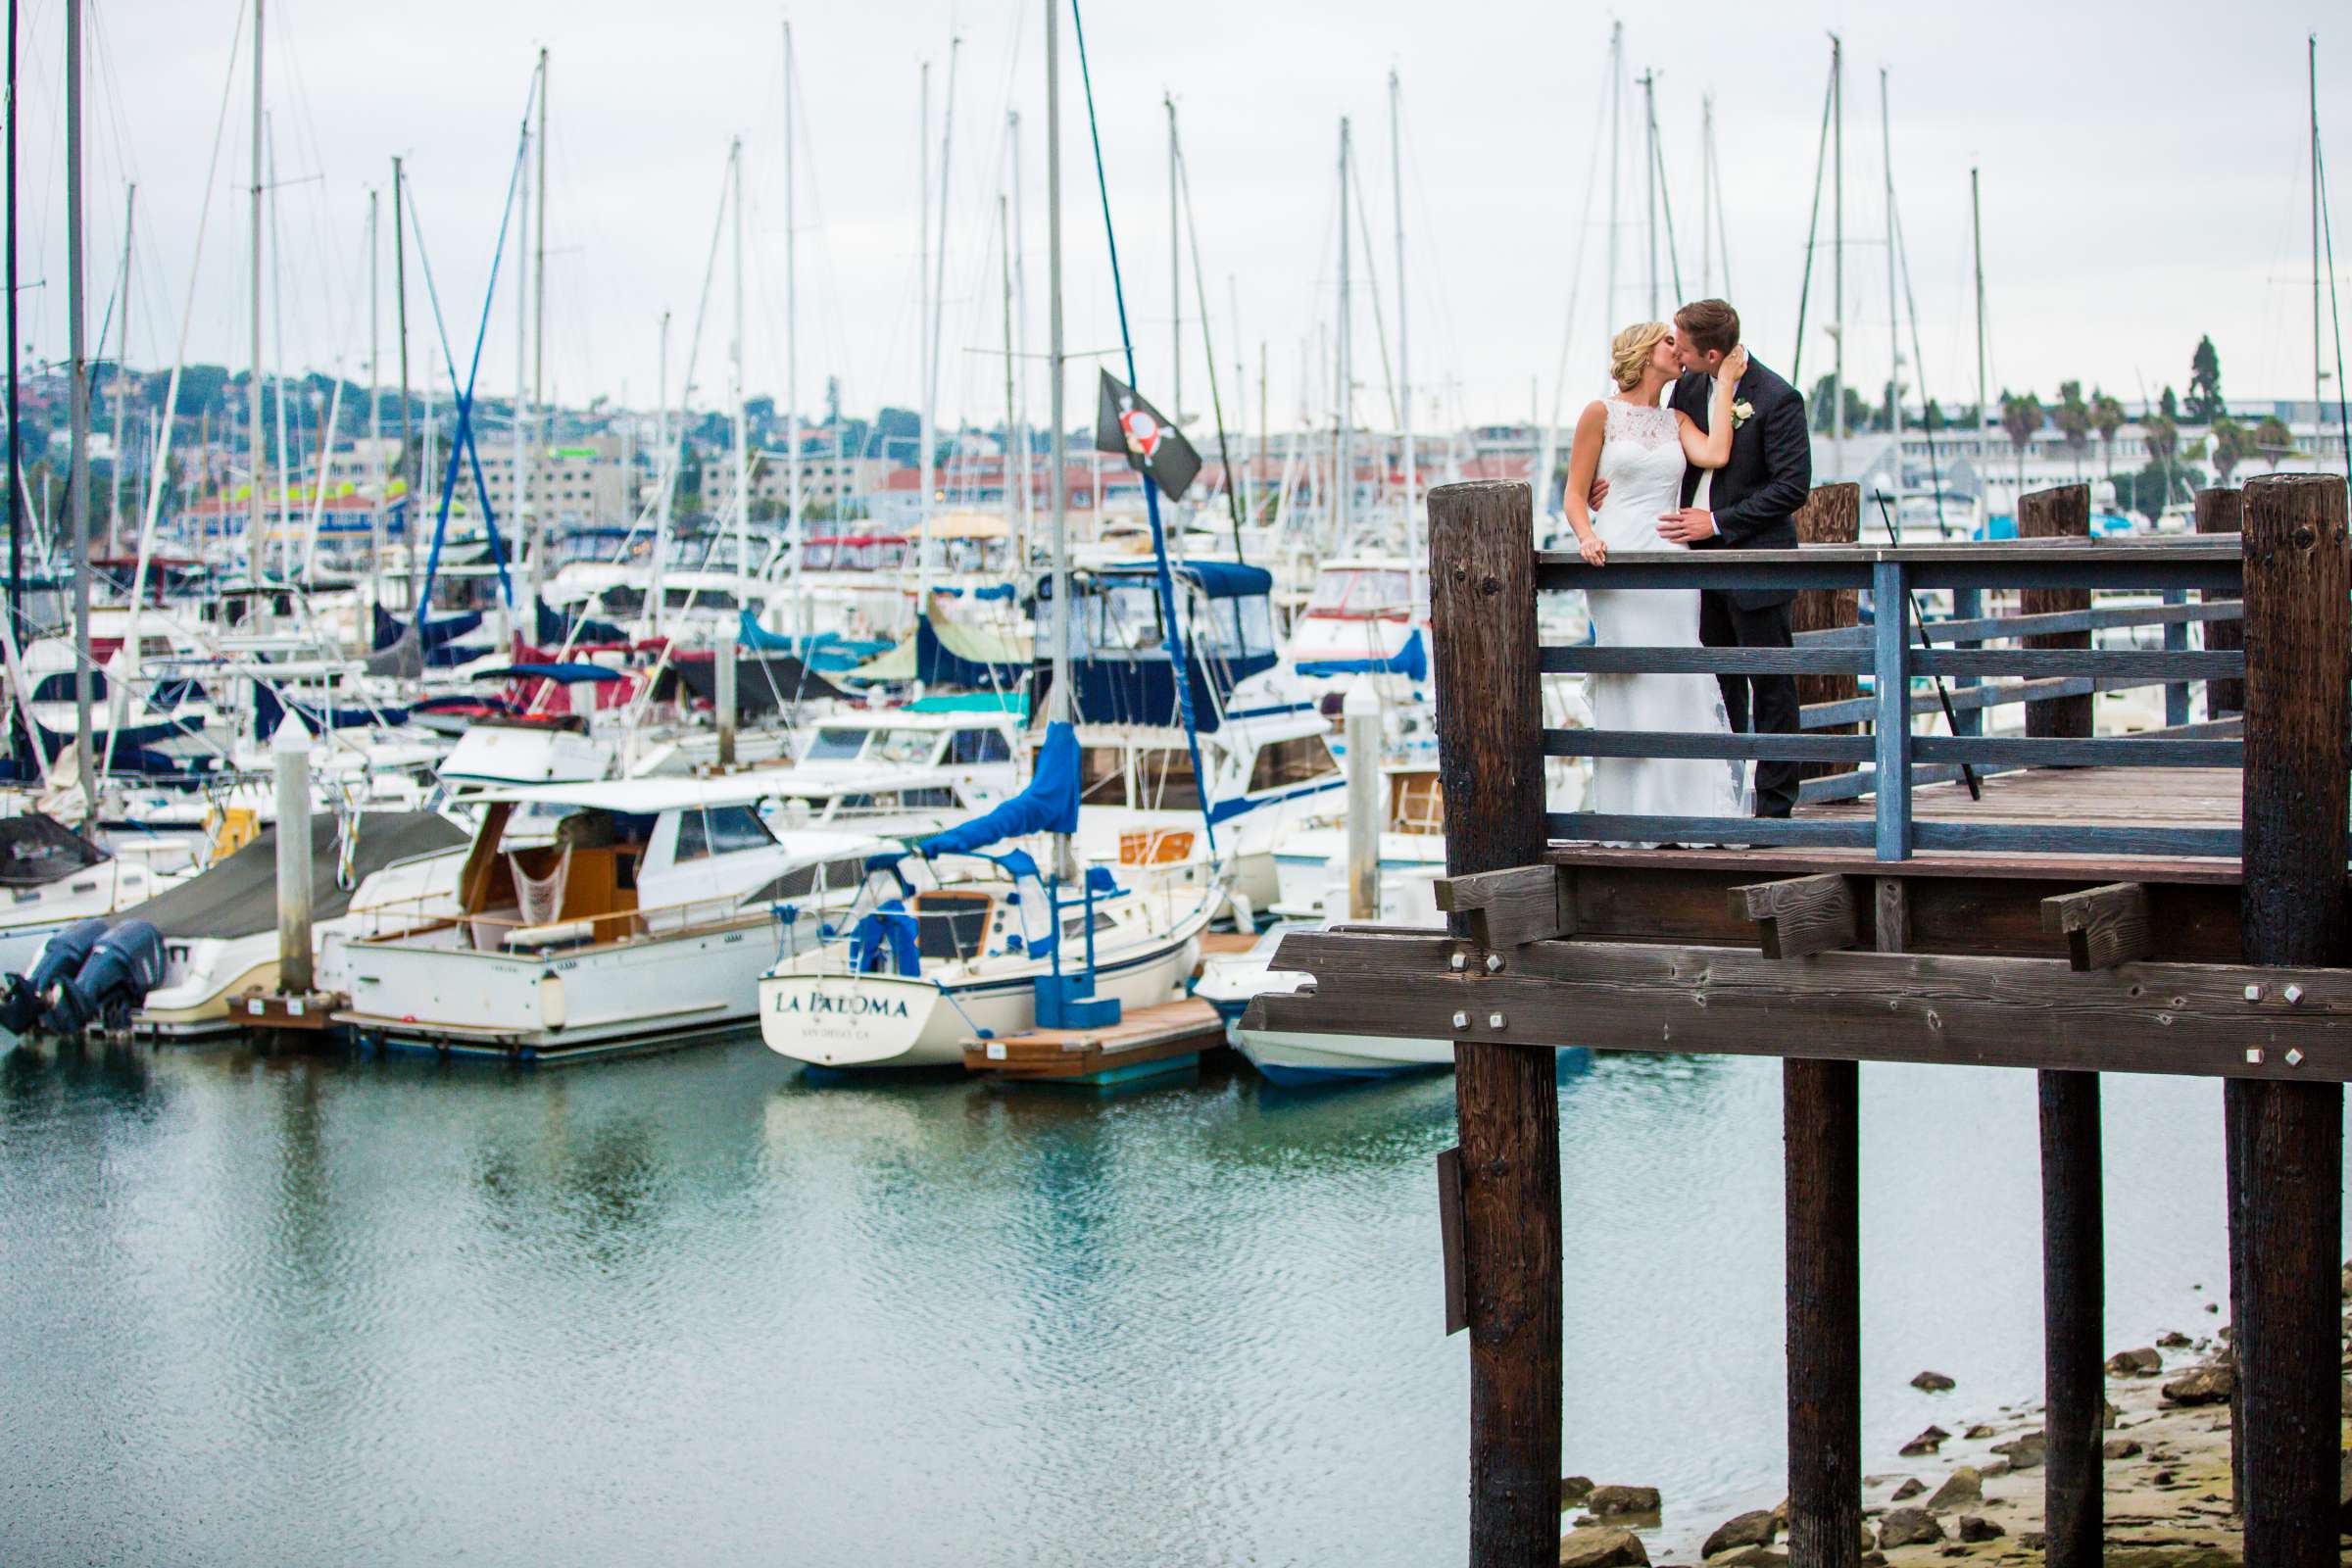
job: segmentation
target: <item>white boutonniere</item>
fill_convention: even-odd
[[[1754,410],[1751,402],[1743,399],[1735,402],[1732,412],[1734,429],[1737,430],[1753,416]]]

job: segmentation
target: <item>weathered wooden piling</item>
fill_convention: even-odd
[[[1860,485],[1848,482],[1815,487],[1793,517],[1800,545],[1853,545],[1859,541]],[[1799,591],[1791,607],[1792,634],[1847,628],[1858,625],[1858,589],[1818,588]],[[1850,673],[1800,674],[1796,678],[1799,705],[1850,701],[1859,694],[1858,678]],[[1800,776],[1817,777],[1839,771],[1840,763],[1800,763]],[[1856,733],[1859,725],[1847,722],[1813,733]]]
[[[1381,915],[1380,844],[1385,815],[1381,785],[1382,723],[1380,699],[1369,675],[1357,675],[1344,698],[1348,810],[1347,847],[1348,917],[1355,921],[1377,921]]]
[[[731,767],[737,761],[737,737],[739,707],[738,688],[737,641],[733,633],[722,631],[715,642],[713,697],[717,763],[722,767]]]
[[[2018,529],[2020,539],[2087,538],[2089,531],[2089,492],[2086,485],[2069,485],[2028,494],[2019,499]],[[2086,738],[2093,734],[2093,694],[2081,694],[2026,704],[2026,732],[2029,737]],[[2021,612],[2028,614],[2089,611],[2092,603],[2088,588],[2029,588],[2021,591]],[[2092,646],[2092,635],[2088,631],[2031,634],[2020,641],[2028,649],[2086,649]]]
[[[2194,522],[2197,533],[2236,534],[2242,532],[2244,493],[2239,489],[2220,488],[2199,491],[2194,498]],[[2218,677],[2207,682],[2207,717],[2214,720],[2244,710],[2243,680]],[[2203,647],[2208,651],[2241,651],[2243,647],[2242,621],[2215,620],[2203,623]],[[2207,592],[2199,597],[2206,602],[2227,599],[2230,595]]]
[[[1538,1035],[1536,1018],[1495,1016],[1530,1033],[1526,1043],[1456,1040],[1461,1254],[1471,1349],[1471,1561],[1483,1568],[1540,1568],[1557,1562],[1562,1405],[1562,1225],[1554,1043]],[[1447,807],[1447,864],[1451,876],[1536,864],[1545,849],[1544,754],[1530,489],[1522,483],[1479,482],[1437,487],[1429,496],[1432,614],[1439,690],[1479,696],[1440,705],[1441,778]],[[1456,937],[1471,935],[1465,915],[1451,917]]]
[[[2344,962],[2348,703],[2352,657],[2345,482],[2331,475],[2256,477],[2244,492],[2244,625],[2243,918],[2246,960],[2264,965],[2336,965]],[[2339,1409],[2337,1251],[2342,1226],[2342,1092],[2340,1083],[2263,1080],[2241,1087],[2242,1160],[2233,1260],[2243,1272],[2233,1343],[2244,1390],[2240,1430],[2246,1560],[2270,1568],[2318,1568],[2338,1563]],[[2301,1001],[2297,988],[2250,988],[2249,1008],[2292,1008]]]
[[[277,902],[278,991],[294,995],[306,995],[314,989],[313,931],[312,795],[309,770],[311,736],[299,717],[289,711],[282,720],[272,740],[276,809],[275,867]]]

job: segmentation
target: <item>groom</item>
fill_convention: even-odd
[[[1787,382],[1751,357],[1736,390],[1732,448],[1727,466],[1718,470],[1689,469],[1683,483],[1682,509],[1660,517],[1659,534],[1694,549],[1795,549],[1798,541],[1792,515],[1811,490],[1810,449],[1804,401]],[[1740,341],[1740,316],[1727,302],[1710,298],[1690,303],[1675,314],[1675,345],[1683,370],[1668,404],[1706,430],[1715,372]],[[1791,647],[1790,589],[1703,590],[1700,597],[1700,641],[1708,647],[1782,648]],[[1718,675],[1733,731],[1793,735],[1800,730],[1795,679],[1792,674]],[[1756,815],[1788,818],[1797,799],[1799,764],[1783,760],[1758,762],[1755,777]]]

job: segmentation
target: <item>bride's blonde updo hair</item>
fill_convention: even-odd
[[[1629,326],[1616,334],[1611,347],[1611,373],[1619,390],[1631,390],[1641,382],[1655,345],[1667,336],[1671,329],[1667,322],[1649,321]]]

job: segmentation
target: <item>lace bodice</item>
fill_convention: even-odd
[[[1656,532],[1660,514],[1679,508],[1686,464],[1676,415],[1669,409],[1637,405],[1612,397],[1604,401],[1607,421],[1597,473],[1611,485],[1605,504],[1592,522],[1596,532],[1613,551],[1682,549]]]

